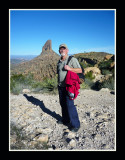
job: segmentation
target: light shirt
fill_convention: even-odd
[[[61,60],[61,58],[58,62],[57,67],[58,81],[58,85],[61,87],[65,87],[66,85],[65,86],[65,81],[67,73],[67,70],[64,69],[64,67],[67,63],[69,57],[68,55],[64,61]],[[68,66],[72,68],[81,68],[81,67],[77,59],[73,57],[71,57],[73,58],[69,61]]]

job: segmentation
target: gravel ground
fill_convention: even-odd
[[[20,139],[20,144],[18,147],[19,141],[19,135],[12,133],[12,128],[10,127],[10,150],[55,150],[57,151],[64,150],[68,151],[73,150],[82,150],[80,151],[89,150],[99,150],[103,151],[104,150],[113,151],[116,149],[115,145],[115,95],[111,93],[108,89],[102,89],[101,91],[85,90],[80,90],[80,94],[74,102],[76,106],[78,113],[80,121],[81,126],[78,132],[74,133],[69,130],[68,127],[62,124],[58,124],[57,121],[61,119],[61,108],[59,104],[59,99],[58,95],[39,94],[31,93],[27,93],[18,95],[14,95],[10,94],[10,126],[14,126],[20,128],[20,133],[22,133],[24,137],[28,137]]]

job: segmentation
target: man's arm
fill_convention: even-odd
[[[68,70],[76,73],[82,73],[82,69],[80,68],[71,68],[67,65],[66,64],[64,68],[66,69],[64,70]]]

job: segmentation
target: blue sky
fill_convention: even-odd
[[[58,48],[61,43],[66,43],[69,49],[69,54],[73,54],[77,53],[94,51],[101,52],[106,52],[110,53],[115,54],[115,10],[10,10],[10,55],[40,55],[43,46],[47,40],[52,39],[52,49],[58,54]]]

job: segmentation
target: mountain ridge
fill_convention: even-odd
[[[20,64],[16,65],[16,67],[11,70],[11,74],[21,74],[25,75],[31,73],[34,75],[34,79],[40,81],[47,77],[48,78],[53,78],[55,76],[56,72],[56,66],[60,56],[55,52],[52,49],[52,44],[51,40],[50,40],[46,41],[46,42],[42,48],[42,52],[37,56],[29,61],[25,62],[23,62]]]
[[[37,56],[29,61],[20,63],[21,64],[16,64],[16,66],[15,67],[11,67],[11,74],[21,74],[26,75],[30,73],[33,74],[35,80],[41,81],[45,79],[46,78],[51,78],[55,77],[57,70],[57,63],[60,58],[60,57],[56,52],[52,50],[52,42],[51,40],[47,40],[42,49],[41,53]],[[79,62],[84,64],[85,63],[94,65],[99,63],[100,62],[104,60],[105,56],[109,55],[113,55],[105,52],[89,52],[87,53],[82,53],[74,54],[73,56],[78,59]]]

